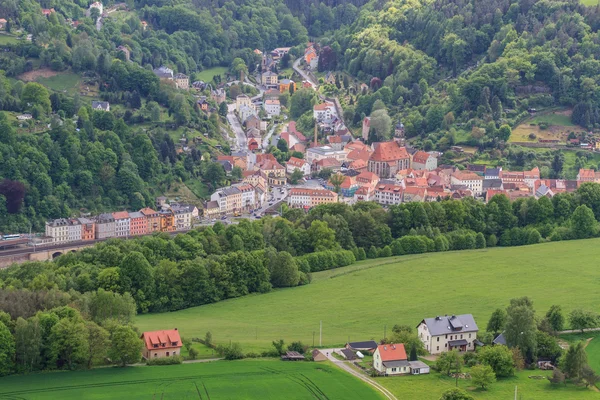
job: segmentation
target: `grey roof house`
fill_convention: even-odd
[[[417,327],[419,337],[425,346],[425,349],[432,354],[437,354],[457,349],[460,351],[470,351],[475,350],[478,328],[471,313],[462,315],[442,316],[437,316],[433,318],[427,318],[422,320]]]

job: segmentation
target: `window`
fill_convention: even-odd
[[[171,354],[168,352],[166,352],[166,356],[169,356]]]
[[[446,342],[445,345],[446,349],[448,346],[448,344]]]
[[[157,357],[157,353],[154,353],[154,357]]]
[[[461,333],[461,339],[463,339],[463,335]]]
[[[445,339],[449,338],[448,337],[447,333],[445,336]]]
[[[471,338],[471,334],[469,334],[469,338]]]
[[[439,339],[441,338],[437,337],[437,342],[439,342]]]
[[[392,372],[396,372],[397,368],[393,367],[395,368],[392,368]]]
[[[154,344],[153,346],[154,348],[158,348],[159,347],[158,344]]]
[[[439,346],[437,346],[437,350],[439,351]]]

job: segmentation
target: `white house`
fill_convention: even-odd
[[[346,160],[347,153],[343,150],[335,150],[330,146],[321,146],[319,147],[313,147],[307,150],[306,155],[306,159],[308,163],[312,164],[317,161],[329,158],[333,158],[340,162],[340,163]]]
[[[264,108],[266,112],[269,116],[279,116],[281,111],[281,107],[280,102],[278,99],[267,99],[264,103]]]
[[[128,211],[122,211],[120,212],[116,212],[112,213],[115,223],[115,237],[125,237],[129,236],[130,232],[130,219]]]
[[[475,350],[475,342],[477,338],[478,328],[471,314],[464,315],[438,316],[431,318],[427,318],[421,321],[417,328],[418,337],[424,344],[426,350],[433,354],[438,354],[456,349],[460,351],[471,351]]]
[[[92,109],[95,111],[102,111],[109,112],[110,110],[110,103],[105,101],[92,101]]]
[[[304,176],[309,176],[311,173],[311,165],[305,160],[294,157],[291,157],[288,161],[286,165],[286,169],[288,174],[292,174],[296,170],[300,170]]]
[[[373,354],[373,365],[374,369],[387,375],[397,375],[410,373],[410,368],[405,349],[403,344],[382,344],[384,345],[379,345]]]
[[[77,241],[81,241],[82,239],[82,227],[80,222],[76,219],[71,219],[70,221],[69,219],[68,232],[68,241],[70,242]]]
[[[473,192],[474,195],[477,196],[481,195],[483,190],[483,177],[469,171],[464,171],[456,170],[451,176],[451,185],[463,185]]]
[[[314,119],[320,122],[331,119],[337,117],[337,112],[334,103],[328,101],[324,101],[326,102],[314,106],[313,111],[313,115]]]
[[[431,171],[437,169],[437,159],[430,154],[426,152],[422,151],[418,151],[412,155],[412,168],[416,170],[424,170]]]

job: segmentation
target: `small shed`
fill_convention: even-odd
[[[410,374],[416,375],[421,374],[429,374],[430,372],[430,366],[421,361],[409,361]]]
[[[356,359],[355,353],[351,350],[347,349],[343,348],[345,349],[341,349],[340,352],[346,359],[351,361]]]
[[[298,352],[292,351],[287,351],[286,354],[281,356],[282,361],[301,361],[306,360],[304,356]]]
[[[312,352],[313,361],[318,362],[322,361],[326,361],[327,359],[326,355],[322,353],[319,349],[314,349]]]

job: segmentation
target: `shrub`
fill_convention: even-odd
[[[487,247],[494,247],[497,245],[498,241],[496,235],[492,234],[488,236],[487,241]]]
[[[392,251],[390,247],[391,246],[386,246],[379,250],[378,255],[380,257],[391,257],[392,255]]]
[[[463,361],[465,365],[465,366],[470,367],[476,366],[478,362],[478,358],[477,353],[473,352],[466,352],[463,356]]]
[[[232,343],[233,344],[222,346],[217,346],[216,350],[220,354],[227,360],[231,360],[242,359],[245,357],[242,351],[240,344],[236,342]]]
[[[434,241],[435,245],[435,251],[439,252],[442,251],[448,251],[450,246],[448,239],[444,236],[440,235],[435,237]]]
[[[146,364],[149,366],[155,366],[170,365],[181,364],[183,360],[181,356],[179,355],[174,355],[176,356],[158,358],[154,358],[147,360]]]

